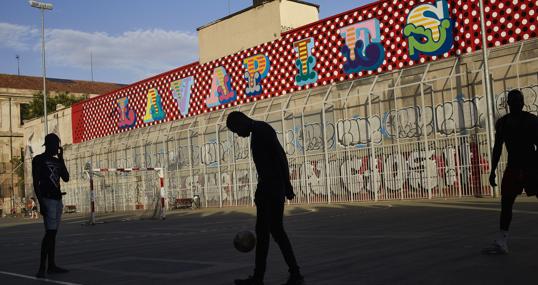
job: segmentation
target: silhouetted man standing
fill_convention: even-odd
[[[40,206],[40,210],[43,217],[46,232],[41,245],[40,267],[36,276],[41,278],[45,277],[46,262],[48,261],[47,273],[51,274],[58,273],[65,273],[69,271],[59,267],[55,264],[55,243],[57,231],[60,224],[63,209],[62,198],[62,193],[60,189],[60,177],[64,182],[69,182],[69,174],[66,168],[63,157],[63,150],[60,146],[60,138],[56,135],[52,133],[45,136],[45,152],[33,158],[32,163],[32,171],[34,190]]]
[[[253,120],[241,112],[231,112],[227,118],[227,127],[233,132],[242,137],[247,137],[251,135],[251,149],[258,176],[258,183],[255,195],[255,202],[257,211],[256,230],[257,240],[254,275],[242,280],[235,280],[236,285],[262,284],[266,268],[266,262],[269,246],[270,233],[279,246],[289,269],[290,275],[288,281],[284,284],[303,284],[304,279],[301,274],[289,240],[283,226],[283,215],[285,198],[290,200],[295,197],[289,175],[289,169],[286,155],[276,136],[274,129],[268,123]]]
[[[500,232],[492,247],[486,249],[486,253],[497,253],[504,254],[508,253],[508,234],[509,228],[512,218],[512,208],[515,201],[516,197],[522,193],[524,188],[528,196],[537,195],[538,189],[537,153],[538,139],[538,117],[528,112],[523,111],[524,103],[524,97],[520,90],[511,90],[507,96],[507,103],[511,112],[504,116],[497,121],[491,173],[489,178],[491,186],[497,186],[495,182],[495,173],[502,151],[503,142],[505,144],[508,155],[508,160],[501,184],[501,201]]]

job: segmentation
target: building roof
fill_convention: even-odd
[[[127,86],[123,84],[74,80],[67,79],[47,78],[46,82],[48,91],[77,93],[96,94],[103,94]],[[24,76],[5,74],[0,74],[0,88],[22,89],[37,90],[42,90],[43,86],[43,81],[42,77]]]
[[[246,8],[228,15],[224,17],[210,22],[204,25],[197,28],[196,30],[199,31],[213,25],[217,23],[228,19],[236,16],[237,15],[241,14],[249,10],[256,8],[255,6],[250,6]],[[320,6],[317,4],[312,3],[300,0],[289,0],[287,1],[299,3],[305,5],[314,7],[319,11]],[[265,4],[265,3],[266,2],[262,3]],[[271,1],[266,1],[269,2]]]

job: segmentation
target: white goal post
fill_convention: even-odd
[[[136,167],[130,168],[92,168],[88,167],[85,171],[89,178],[90,184],[90,219],[89,224],[94,225],[96,224],[95,211],[95,200],[94,181],[93,176],[94,178],[95,173],[118,172],[122,172],[124,173],[131,172],[154,171],[158,173],[159,178],[160,192],[159,196],[160,202],[160,211],[159,215],[160,219],[165,219],[165,207],[166,209],[165,196],[166,192],[164,186],[164,172],[163,168],[140,168]]]

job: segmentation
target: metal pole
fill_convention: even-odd
[[[369,174],[370,181],[370,185],[369,185],[374,193],[374,200],[377,202],[379,199],[379,195],[377,187],[377,168],[378,162],[376,157],[375,148],[373,141],[373,131],[370,125],[370,121],[373,115],[372,112],[372,98],[374,89],[379,78],[380,77],[376,75],[368,93],[368,112],[366,122],[367,132],[368,130],[367,139],[367,144],[369,151],[369,160],[370,176]]]
[[[45,43],[44,16],[44,12],[45,10],[41,8],[42,16],[42,58],[43,80],[43,89],[44,111],[44,135],[45,137],[48,133],[47,111],[47,107],[46,78],[45,54]]]
[[[426,172],[426,184],[428,195],[428,199],[432,199],[432,190],[430,186],[430,176],[429,157],[430,159],[429,152],[430,154],[429,148],[428,133],[426,119],[426,113],[425,115],[426,109],[424,96],[424,83],[425,79],[430,67],[430,64],[428,64],[424,72],[420,82],[420,88],[421,98],[422,112],[420,113],[421,117],[424,138],[425,160],[424,160],[426,164],[425,168]]]
[[[394,123],[396,131],[396,142],[398,154],[398,160],[397,165],[405,165],[403,161],[401,161],[402,153],[401,143],[400,139],[399,118],[399,111],[397,106],[396,89],[400,84],[403,73],[403,69],[399,74],[394,87],[394,93],[393,97],[394,101],[394,108],[395,112],[394,119]],[[400,199],[403,200],[404,198],[404,194],[405,182],[404,182],[400,191]],[[397,181],[398,173],[394,179],[393,185],[396,185]],[[407,170],[406,168],[403,175],[405,179]],[[391,132],[395,133],[391,126]],[[392,169],[393,173],[396,170]],[[393,141],[395,139],[392,137]],[[401,87],[400,90],[401,92]]]
[[[90,182],[90,202],[91,208],[90,221],[90,225],[95,225],[95,194],[94,189],[93,172],[93,168],[92,170],[91,165],[90,163],[90,168],[88,173]]]
[[[217,182],[217,186],[219,190],[219,207],[222,208],[223,206],[222,180],[222,174],[220,152],[220,141],[219,128],[218,121],[215,126],[216,136],[216,142],[217,142],[216,146],[217,158],[216,157],[218,170],[217,175],[218,175]],[[226,112],[222,112],[219,121],[221,121],[222,117],[222,115]]]
[[[13,151],[13,141],[12,120],[12,98],[9,98],[9,125],[10,151],[10,155],[11,175],[11,185],[12,195],[11,199],[12,203],[12,210],[15,206],[15,197],[14,180]]]
[[[237,165],[236,156],[235,143],[235,139],[232,132],[231,138],[229,135],[229,140],[231,141],[232,147],[232,151],[233,171],[233,192],[234,190],[233,196],[233,200],[234,206],[238,206],[237,195],[237,185],[239,181],[237,177]],[[229,134],[231,132],[228,132],[228,136]]]
[[[301,115],[301,124],[302,146],[303,165],[304,173],[304,180],[306,189],[307,199],[307,204],[310,204],[311,200],[310,195],[311,197],[311,186],[309,186],[308,175],[308,165],[309,163],[307,159],[306,148],[305,126],[304,115],[304,106]]]
[[[189,126],[187,133],[188,152],[189,162],[190,179],[191,179],[190,185],[191,197],[194,198],[194,194],[193,183],[192,179],[194,179],[194,173],[193,168],[194,166],[193,157],[192,153],[193,149],[191,138],[191,128],[194,122],[194,120]]]
[[[165,210],[166,210],[166,206],[165,199],[166,193],[164,183],[164,169],[162,168],[155,168],[157,169],[154,169],[158,171],[160,186],[160,204],[161,206],[160,217],[163,221],[166,217]]]
[[[485,20],[484,4],[483,0],[479,0],[480,12],[480,19],[482,39],[483,70],[486,96],[487,108],[488,112],[487,121],[489,145],[492,146],[495,140],[494,127],[495,122],[494,115],[494,100],[491,88],[491,85],[489,73],[489,67],[487,49],[487,40]],[[492,192],[494,196],[498,196],[498,189],[495,187],[493,187]],[[490,157],[492,157],[491,153],[492,151],[490,147]]]
[[[18,55],[16,55],[17,63],[17,73],[19,77],[20,75],[20,56]]]
[[[93,55],[91,49],[90,52],[90,61],[91,75],[91,79],[92,83],[94,81],[93,72]]]
[[[325,185],[327,192],[327,203],[330,204],[331,202],[330,180],[329,167],[329,160],[328,156],[329,148],[327,144],[327,132],[326,128],[327,124],[327,120],[325,108],[328,96],[329,96],[332,89],[334,85],[331,85],[324,97],[321,104],[322,106],[322,122],[321,122],[323,127],[322,131],[323,139],[324,154],[325,164]]]

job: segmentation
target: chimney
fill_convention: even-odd
[[[253,0],[253,7],[256,7],[265,3],[268,2],[273,1],[271,0]]]

